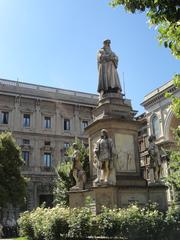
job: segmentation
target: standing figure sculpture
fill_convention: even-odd
[[[103,42],[104,46],[100,49],[97,55],[98,67],[99,75],[99,79],[98,88],[97,90],[100,94],[100,99],[102,98],[103,94],[110,92],[114,92],[117,93],[122,91],[118,74],[117,70],[118,62],[118,58],[115,53],[111,51],[110,45],[111,41],[107,39]]]
[[[154,182],[160,180],[161,168],[161,159],[160,152],[158,147],[155,143],[156,137],[153,135],[151,135],[148,140],[149,140],[149,145],[148,152],[150,156],[150,178],[151,182]]]
[[[75,143],[73,143],[73,147],[74,151],[72,157],[73,164],[72,169],[72,173],[76,183],[77,184],[70,189],[84,189],[84,187],[86,179],[85,173],[82,166],[80,159],[80,151],[78,149],[78,145]]]
[[[98,140],[94,149],[95,156],[95,160],[97,171],[97,177],[95,181],[94,182],[99,184],[105,182],[103,183],[108,183],[108,180],[111,172],[114,167],[113,161],[114,161],[115,156],[117,156],[112,139],[108,137],[108,132],[106,129],[102,129],[101,132],[101,138]]]

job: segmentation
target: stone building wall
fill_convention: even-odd
[[[142,105],[145,109],[146,112],[136,119],[142,123],[141,128],[139,131],[139,145],[141,164],[142,173],[145,178],[149,180],[149,166],[148,143],[148,138],[151,134],[156,136],[156,142],[161,150],[162,149],[167,151],[173,149],[175,146],[173,135],[173,129],[177,128],[180,124],[180,121],[174,115],[170,107],[171,103],[171,99],[166,98],[165,95],[166,92],[173,93],[176,97],[180,97],[180,90],[175,88],[173,81],[169,81],[169,82],[158,88],[153,91],[145,96]],[[164,158],[162,161],[162,175],[167,177],[168,173],[168,159]],[[171,188],[168,192],[168,197],[170,203],[173,198],[173,191],[171,191]]]
[[[50,206],[52,203],[52,197],[53,181],[55,177],[55,168],[59,163],[63,161],[65,149],[78,138],[86,144],[88,144],[87,136],[84,133],[84,129],[92,120],[92,109],[96,106],[97,100],[97,95],[47,87],[36,85],[0,79],[0,131],[11,131],[17,142],[22,147],[22,153],[25,163],[22,169],[22,173],[30,179],[28,186],[28,190],[27,209],[32,209],[38,206],[44,201]]]

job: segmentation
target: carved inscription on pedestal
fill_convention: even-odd
[[[135,162],[134,142],[133,136],[131,135],[123,134],[117,133],[119,134],[115,134],[115,141],[116,149],[118,154],[118,158],[116,164],[116,171],[119,172],[134,172],[136,171]]]

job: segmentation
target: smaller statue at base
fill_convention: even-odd
[[[101,138],[98,140],[94,149],[95,156],[94,159],[94,164],[97,170],[97,177],[94,182],[95,185],[109,184],[113,184],[113,186],[116,182],[116,178],[114,168],[114,162],[115,156],[117,159],[117,155],[112,139],[108,137],[108,132],[106,129],[102,129],[101,132]]]
[[[148,140],[149,141],[149,145],[148,152],[150,156],[150,180],[152,183],[156,182],[160,180],[161,170],[161,159],[160,152],[158,147],[155,143],[156,137],[153,135],[151,135]]]
[[[76,183],[76,185],[71,188],[71,190],[75,190],[77,189],[81,190],[85,188],[86,177],[85,172],[83,169],[80,159],[80,151],[78,149],[78,145],[75,143],[73,143],[73,149],[74,149],[72,157],[73,164],[72,169],[72,173]]]

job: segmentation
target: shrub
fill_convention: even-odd
[[[55,206],[57,207],[51,209],[47,208],[40,207],[35,210],[31,212],[27,212],[23,213],[18,221],[18,223],[20,227],[20,235],[22,236],[26,236],[30,239],[37,240],[41,240],[46,239],[51,240],[60,239],[60,237],[67,235],[68,231],[68,224],[67,220],[69,217],[69,209],[61,208],[59,206]]]
[[[18,220],[18,224],[20,227],[20,235],[22,236],[26,236],[30,239],[33,239],[34,235],[34,232],[33,225],[31,220],[31,216],[32,212],[31,213],[27,211],[21,214],[19,219]]]
[[[69,215],[70,213],[69,208],[62,208],[58,206],[54,207],[56,208],[49,209],[49,213],[46,219],[45,230],[44,235],[46,240],[56,240],[64,238],[66,238],[67,234],[68,234],[69,228],[68,220],[70,216]]]
[[[180,208],[176,207],[171,207],[167,212],[165,219],[165,232],[164,232],[167,238],[167,239],[172,240],[176,239],[180,239]]]
[[[85,239],[90,236],[98,237],[118,237],[118,239],[139,240],[141,239],[146,240],[169,240],[180,239],[180,209],[172,208],[166,213],[160,212],[153,207],[141,208],[135,205],[131,205],[126,209],[109,209],[104,207],[99,215],[95,216],[87,206],[86,208],[74,209],[64,208],[57,206],[51,209],[39,208],[30,212],[23,213],[18,221],[20,228],[20,232],[21,236],[25,236],[29,239],[38,240],[81,239]]]
[[[80,239],[80,238],[84,239],[84,238],[89,236],[92,235],[91,232],[92,223],[93,215],[90,209],[88,208],[83,208],[77,209],[75,208],[70,210],[69,227],[69,231],[68,236],[71,238],[76,239]]]
[[[151,210],[144,208],[140,208],[135,205],[133,205],[125,209],[116,209],[112,210],[110,209],[104,208],[102,212],[98,217],[98,224],[100,231],[101,235],[106,236],[115,236],[130,239],[128,240],[134,239],[132,240],[139,239],[149,240],[151,239],[155,240],[156,239],[160,239],[161,234],[163,227],[163,214],[154,209],[155,210]]]

